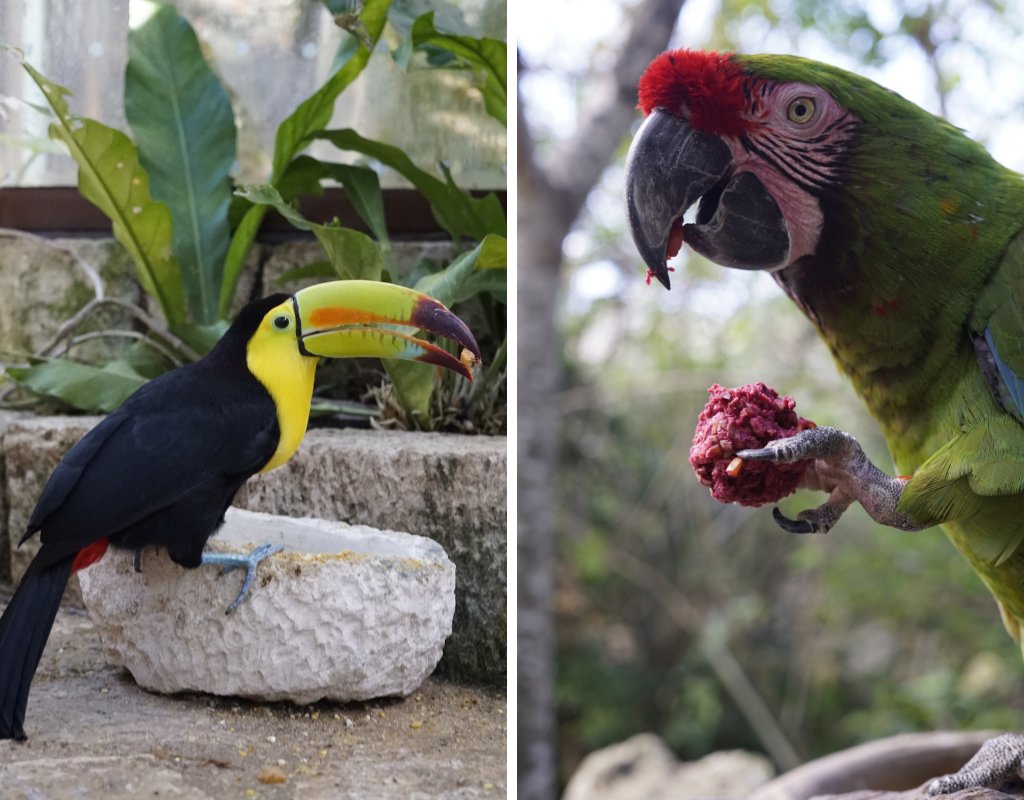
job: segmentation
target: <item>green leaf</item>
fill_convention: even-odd
[[[250,246],[256,235],[267,209],[267,205],[251,205],[236,229],[231,241],[225,263],[219,305],[218,316],[220,320],[225,319],[231,303],[240,273]]]
[[[459,293],[453,301],[453,305],[464,302],[484,292],[488,292],[504,305],[507,304],[507,272],[503,270],[496,270],[490,269],[482,270],[478,267],[466,280],[462,285]]]
[[[422,278],[440,271],[441,267],[435,260],[422,256],[417,258],[408,274],[404,276],[401,281],[401,285],[410,288],[416,285]]]
[[[242,185],[236,190],[236,194],[253,202],[255,207],[259,205],[268,205],[273,207],[294,226],[302,230],[311,231],[311,225],[301,214],[297,209],[283,199],[277,189],[272,184],[262,184],[258,185]]]
[[[149,174],[153,196],[168,206],[174,219],[172,249],[180,265],[183,285],[193,321],[210,325],[217,319],[224,264],[231,237],[227,216],[233,192],[229,175],[236,159],[236,130],[229,96],[205,60],[192,27],[171,5],[153,3],[157,10],[142,25],[128,32],[129,58],[125,75],[125,113],[137,140],[140,162]]]
[[[146,379],[135,373],[124,362],[108,364],[104,369],[62,359],[55,359],[25,368],[8,368],[5,372],[21,385],[43,395],[58,398],[81,410],[111,412],[117,409],[125,399],[145,383]]]
[[[272,184],[286,202],[290,202],[300,196],[305,195],[321,196],[323,192],[321,181],[325,178],[331,176],[326,163],[307,155],[300,155],[291,161],[282,176]]]
[[[380,249],[372,239],[359,231],[341,227],[336,221],[325,226],[308,222],[294,207],[287,203],[270,183],[256,186],[242,186],[238,193],[257,203],[273,206],[293,225],[299,229],[312,231],[326,251],[331,264],[338,276],[343,279],[379,280],[384,261]]]
[[[172,369],[175,365],[171,362],[155,348],[143,341],[137,341],[126,350],[117,361],[124,363],[129,369],[138,375],[147,379],[152,379]]]
[[[480,252],[476,262],[475,269],[482,270],[498,269],[503,270],[507,269],[507,239],[492,234],[487,236],[482,242]]]
[[[344,280],[380,280],[383,263],[381,251],[373,240],[359,231],[342,227],[336,221],[325,226],[310,224],[312,230],[328,255],[329,260],[337,275]]]
[[[487,113],[507,127],[507,46],[505,42],[488,38],[477,39],[469,36],[441,33],[434,27],[434,12],[429,12],[416,19],[411,34],[414,46],[431,45],[439,47],[468,62],[484,75],[484,85],[481,89]]]
[[[407,72],[413,52],[412,40],[410,36],[406,36],[398,47],[391,51],[392,58],[396,64],[403,72]]]
[[[172,218],[168,207],[150,198],[148,175],[139,162],[135,147],[125,134],[94,121],[72,116],[64,97],[71,94],[67,89],[49,81],[27,63],[22,64],[43,92],[59,120],[50,126],[50,136],[66,143],[79,168],[79,192],[111,219],[115,238],[127,249],[134,259],[138,278],[144,290],[156,298],[168,322],[183,322],[185,318],[184,295],[179,267],[171,252]]]
[[[428,364],[412,361],[392,359],[384,359],[382,363],[393,385],[400,403],[407,412],[419,412],[412,415],[422,429],[430,429],[429,404],[433,389],[435,367]]]
[[[291,281],[314,278],[334,278],[336,274],[334,269],[329,261],[322,260],[285,272],[273,282],[278,285]]]
[[[341,183],[354,208],[376,238],[385,263],[389,268],[393,268],[392,252],[386,224],[383,198],[377,174],[370,168],[341,164],[333,164],[331,175]]]
[[[202,355],[207,354],[225,334],[230,326],[229,322],[225,320],[220,320],[210,325],[187,324],[172,325],[170,330],[196,352]]]
[[[479,199],[458,188],[450,179],[443,181],[416,167],[404,152],[396,147],[364,138],[351,129],[317,131],[309,138],[327,140],[340,149],[360,152],[397,171],[413,184],[427,199],[439,224],[457,241],[465,234],[479,242],[490,232],[505,237],[507,228],[505,215],[500,203],[493,193]]]
[[[280,176],[289,162],[304,145],[311,133],[322,128],[329,122],[337,96],[361,73],[370,56],[370,50],[360,43],[358,52],[314,94],[300,105],[279,127],[276,135],[273,168],[274,177]],[[374,45],[379,38],[386,22],[391,0],[366,0],[360,16]]]
[[[415,290],[429,295],[449,307],[461,296],[464,290],[464,286],[473,272],[477,258],[483,246],[482,242],[472,250],[462,254],[457,258],[445,269],[437,273],[423,277],[414,287]]]
[[[438,29],[450,34],[470,36],[472,32],[459,8],[441,0],[393,0],[387,19],[398,34],[407,38],[412,31],[413,25],[416,19],[432,11]]]

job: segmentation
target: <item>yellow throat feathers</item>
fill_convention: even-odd
[[[268,472],[287,462],[301,444],[308,422],[317,357],[304,356],[300,353],[295,333],[294,313],[291,300],[271,310],[266,316],[247,345],[246,360],[249,370],[269,392],[275,404],[280,436],[276,451],[260,472]],[[275,318],[287,316],[291,324],[283,330],[272,325]]]

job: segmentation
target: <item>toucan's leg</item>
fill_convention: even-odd
[[[232,553],[203,552],[201,563],[222,565],[225,567],[224,572],[228,572],[237,567],[246,566],[247,573],[240,592],[238,596],[225,612],[227,614],[231,613],[245,597],[248,592],[255,577],[257,565],[263,560],[276,553],[280,552],[285,548],[283,543],[274,544],[268,543],[255,548],[249,555]]]
[[[1024,735],[1008,733],[986,741],[972,759],[955,774],[935,780],[929,787],[928,792],[930,796],[942,795],[969,789],[984,788],[998,790],[1008,781],[1024,779]]]
[[[911,531],[924,529],[897,509],[902,490],[911,479],[890,477],[871,462],[853,437],[835,428],[817,427],[799,433],[792,437],[769,442],[764,448],[738,451],[736,455],[745,460],[764,460],[782,464],[811,459],[804,482],[805,488],[830,492],[830,499],[817,509],[800,512],[797,521],[788,520],[776,510],[775,521],[785,529],[796,533],[827,532],[854,499],[860,502],[871,517],[878,523],[903,530]]]

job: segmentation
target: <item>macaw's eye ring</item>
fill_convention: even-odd
[[[816,109],[814,101],[808,97],[801,97],[792,101],[788,108],[787,114],[790,121],[799,124],[804,124],[808,123],[814,118]]]
[[[291,320],[288,316],[284,315],[279,315],[274,318],[273,323],[276,328],[280,330],[286,330],[289,328]]]

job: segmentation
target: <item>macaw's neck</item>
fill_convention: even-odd
[[[820,198],[825,221],[817,251],[775,274],[776,280],[812,321],[831,350],[841,370],[849,376],[881,426],[897,461],[914,461],[931,447],[927,440],[935,434],[934,417],[954,399],[955,388],[976,365],[968,327],[973,308],[985,284],[1001,262],[1010,239],[1024,227],[1024,179],[1000,166],[979,146],[954,131],[955,159],[946,141],[947,170],[940,170],[911,144],[898,148],[889,143],[885,159],[876,141],[858,148],[850,162],[850,178],[840,192]],[[882,165],[892,165],[886,175]]]

